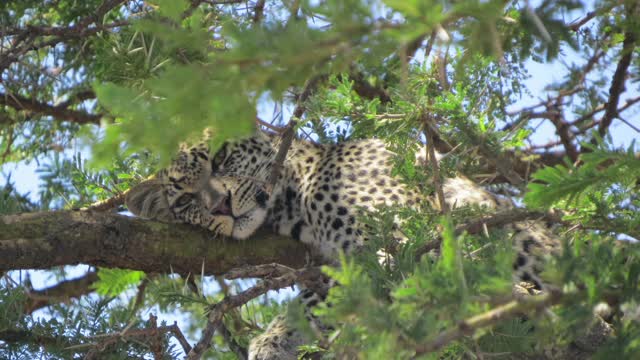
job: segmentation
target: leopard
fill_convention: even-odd
[[[192,147],[182,146],[172,164],[155,176],[131,189],[125,200],[127,208],[135,215],[149,219],[190,224],[206,228],[215,235],[240,240],[247,239],[261,227],[303,243],[327,263],[337,265],[340,254],[350,255],[369,242],[366,226],[359,220],[362,212],[374,212],[381,207],[396,206],[418,208],[425,203],[437,209],[441,206],[433,193],[425,195],[406,184],[393,170],[397,155],[380,139],[368,139],[325,144],[294,138],[283,163],[278,165],[275,159],[283,139],[277,134],[258,131],[252,136],[226,142],[212,155],[206,142]],[[558,249],[558,241],[540,221],[521,221],[512,225],[512,240],[516,255],[513,265],[514,281],[524,281],[542,289],[543,283],[539,276],[544,257]],[[249,360],[297,359],[297,348],[311,340],[288,324],[287,317],[281,314],[275,317],[264,333],[250,340]],[[445,202],[449,208],[468,206],[480,206],[494,211],[514,208],[511,201],[487,190],[463,175],[443,179],[442,187]],[[325,328],[313,314],[312,308],[325,300],[326,294],[303,287],[296,299],[304,305],[305,315],[314,329],[324,332]],[[271,180],[274,166],[279,166],[275,183]],[[425,163],[422,150],[416,158],[416,163]],[[397,242],[407,241],[398,235]]]

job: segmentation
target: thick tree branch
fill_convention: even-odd
[[[618,105],[620,98],[620,96],[625,89],[625,82],[629,66],[630,66],[633,54],[636,44],[636,34],[630,30],[625,33],[625,37],[623,43],[623,47],[621,51],[621,57],[613,77],[609,91],[609,98],[605,109],[605,113],[599,124],[598,132],[600,136],[604,136],[606,133],[614,118],[618,116]],[[630,13],[634,14],[638,12],[631,10]]]
[[[0,341],[8,343],[31,344],[36,344],[46,348],[61,348],[75,345],[76,343],[70,339],[54,336],[55,335],[48,336],[25,330],[4,329],[0,331]]]
[[[24,33],[30,36],[54,36],[66,39],[82,38],[104,30],[108,30],[119,27],[129,25],[129,21],[122,20],[110,23],[97,25],[93,27],[87,27],[89,24],[64,27],[65,26],[38,26],[28,25],[24,27],[13,27],[0,29],[0,36],[16,36]]]
[[[571,133],[569,124],[565,121],[561,111],[562,101],[562,97],[558,97],[554,102],[549,104],[549,108],[554,109],[549,112],[556,114],[556,115],[549,118],[556,128],[556,132],[560,138],[560,140],[564,147],[567,155],[574,163],[578,160],[579,152],[572,140],[573,138]]]
[[[306,249],[304,245],[287,238],[275,235],[269,231],[262,231],[246,241],[237,241],[229,239],[212,239],[210,233],[203,229],[181,224],[166,224],[119,215],[108,212],[82,211],[77,210],[18,214],[0,217],[0,271],[22,269],[45,269],[61,265],[80,264],[141,270],[150,273],[166,273],[172,270],[181,273],[200,273],[202,269],[206,275],[220,275],[231,269],[247,265],[255,265],[276,262],[295,268],[305,265]]]
[[[57,120],[74,122],[80,124],[99,124],[102,115],[98,114],[93,114],[82,111],[70,109],[65,104],[59,105],[52,105],[32,99],[26,98],[16,94],[8,94],[0,93],[0,105],[5,105],[20,111],[28,111],[45,116],[51,116]]]
[[[91,285],[97,281],[98,279],[97,273],[92,271],[78,278],[70,280],[63,281],[53,286],[40,290],[32,290],[27,293],[28,299],[25,305],[25,313],[33,313],[34,311],[54,303],[66,301],[71,298],[76,298],[93,292]]]

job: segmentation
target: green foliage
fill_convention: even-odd
[[[634,141],[625,151],[612,151],[602,146],[596,147],[588,144],[584,144],[590,151],[581,155],[581,166],[577,167],[571,164],[543,168],[531,176],[542,183],[529,183],[529,191],[524,198],[528,205],[538,207],[548,207],[562,201],[566,201],[566,207],[579,203],[581,195],[588,196],[592,194],[602,193],[614,186],[629,190],[636,188],[636,182],[640,176],[640,163],[635,154],[636,148]]]
[[[92,285],[100,295],[111,296],[116,296],[134,285],[137,285],[145,276],[144,272],[112,268],[114,269],[102,268],[98,272],[98,281]]]
[[[640,162],[637,157],[635,142],[631,143],[626,150],[612,150],[602,141],[598,146],[583,144],[589,150],[580,156],[581,165],[577,166],[569,163],[541,169],[531,176],[538,182],[533,182],[528,185],[529,190],[523,199],[530,207],[555,207],[570,211],[565,217],[581,223],[587,227],[594,227],[609,232],[626,234],[637,238],[639,234],[640,218],[638,211],[640,200],[637,195],[640,176]]]
[[[36,210],[39,207],[29,199],[29,194],[19,194],[15,189],[14,185],[11,181],[11,176],[9,175],[4,186],[0,190],[0,214],[8,214],[24,212],[28,212]]]
[[[105,334],[110,334],[115,329],[122,330],[126,328],[133,331],[147,328],[151,325],[145,321],[132,318],[128,308],[113,298],[91,297],[68,304],[57,304],[49,309],[47,316],[24,314],[24,308],[30,297],[20,288],[11,288],[3,286],[0,290],[0,331],[4,336],[10,335],[14,340],[4,344],[0,351],[0,356],[7,359],[26,360],[35,358],[60,359],[82,358],[87,355],[92,348],[85,345],[97,339],[104,339]],[[141,358],[149,351],[146,346],[136,342],[118,341],[108,346],[100,353],[101,359]],[[159,340],[168,354],[176,354],[175,345],[168,343],[168,338],[162,336]]]

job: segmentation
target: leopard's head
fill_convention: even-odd
[[[161,171],[154,177],[132,188],[126,198],[126,204],[131,212],[141,217],[163,221],[180,222],[203,226],[223,235],[239,239],[243,239],[253,234],[263,223],[266,217],[270,197],[266,188],[266,183],[271,167],[271,162],[274,155],[273,146],[266,136],[260,135],[240,140],[226,142],[211,158],[206,144],[182,149],[169,168]]]

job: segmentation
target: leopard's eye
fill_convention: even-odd
[[[227,153],[227,145],[226,143],[222,145],[222,146],[216,153],[213,157],[211,163],[212,168],[212,172],[216,172],[216,171],[220,170],[222,164],[226,157]]]
[[[191,201],[193,198],[193,194],[189,193],[185,193],[177,199],[176,204],[176,206],[184,206],[191,202]]]

